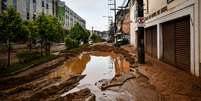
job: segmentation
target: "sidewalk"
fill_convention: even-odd
[[[150,101],[159,101],[163,100],[168,101],[201,101],[201,79],[191,75],[191,74],[185,71],[178,69],[177,68],[153,59],[149,57],[146,57],[147,60],[145,61],[148,62],[144,65],[140,65],[138,69],[140,73],[141,73],[149,80],[147,80],[149,84],[154,87],[154,88],[159,94],[159,96],[154,98],[158,98],[157,99],[147,100]],[[130,52],[130,54],[135,54],[136,52],[134,48],[135,47],[127,46],[122,47]],[[146,92],[140,97],[146,97],[148,93]],[[146,101],[146,99],[145,98],[141,98],[140,101]],[[131,89],[135,87],[131,85]],[[151,93],[150,93],[150,94],[154,95]],[[132,89],[135,90],[137,89]],[[138,91],[141,92],[143,91]]]

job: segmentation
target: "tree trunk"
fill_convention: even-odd
[[[48,46],[47,39],[45,39],[45,49],[46,57],[48,54]]]
[[[30,37],[29,42],[29,52],[32,52],[32,39]]]
[[[48,52],[49,56],[51,52],[51,43],[49,43],[48,51],[49,53]]]
[[[7,66],[8,68],[10,66],[10,62],[11,56],[10,57],[11,52],[11,48],[10,39],[7,40],[8,49],[8,53]]]
[[[43,41],[41,39],[41,48],[40,46],[41,52],[41,56],[43,56]]]

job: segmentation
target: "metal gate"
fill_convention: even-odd
[[[163,27],[163,61],[167,63],[171,64],[182,69],[187,70],[189,71],[190,65],[190,17],[188,16],[171,21],[167,22],[162,25]]]
[[[153,27],[146,28],[145,31],[145,52],[150,56],[156,58],[157,56],[157,26],[153,26]]]

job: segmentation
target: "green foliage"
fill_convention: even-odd
[[[62,30],[63,32],[62,26],[58,20],[58,19],[52,16],[50,16],[44,15],[42,12],[41,16],[40,14],[36,21],[38,26],[38,31],[40,36],[41,42],[41,47],[44,44],[45,45],[46,55],[48,54],[47,51],[51,52],[50,51],[50,47],[52,42],[57,42],[55,41],[60,40],[63,35],[62,34]],[[42,50],[41,53],[42,55]],[[48,48],[49,46],[49,50]]]
[[[5,41],[9,39],[9,40],[13,40],[17,38],[18,37],[23,36],[21,32],[22,28],[21,25],[22,27],[22,20],[19,13],[13,8],[11,7],[9,8],[0,15],[0,36],[1,40],[4,40]]]
[[[69,37],[73,39],[74,40],[78,41],[80,45],[81,41],[82,42],[85,44],[89,43],[88,42],[88,38],[89,40],[90,33],[79,24],[77,24],[79,23],[75,24],[73,28],[72,27],[69,33]]]
[[[70,38],[71,37],[65,37],[65,38],[64,42],[65,40],[66,49],[70,49],[75,48],[79,46],[79,42]]]
[[[91,38],[93,42],[94,43],[101,42],[101,38],[95,34],[93,33],[91,37]]]
[[[40,58],[40,53],[38,52],[22,52],[24,53],[19,53],[17,54],[17,58],[18,58],[20,63],[26,63],[32,60],[34,60]]]
[[[51,16],[47,16],[43,14],[41,14],[36,21],[38,26],[38,29],[41,39],[43,39],[47,41],[52,41],[52,42],[57,40],[60,39],[61,34],[63,29],[62,30],[62,26],[56,17]]]
[[[39,36],[38,29],[38,25],[37,27],[36,21],[24,21],[22,26],[23,28],[24,33],[26,33],[27,39],[31,39],[34,40],[38,38]]]

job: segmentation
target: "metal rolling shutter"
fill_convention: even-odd
[[[148,55],[152,56],[151,55],[152,51],[152,46],[151,41],[152,39],[151,34],[151,30],[149,28],[147,35],[147,51]]]
[[[176,64],[178,67],[182,67],[181,68],[186,70],[186,69],[190,70],[188,69],[190,66],[190,20],[189,16],[187,17],[186,17],[176,20],[175,27],[176,41],[175,45],[176,43],[176,51],[175,53],[176,57],[175,61],[176,59]]]
[[[153,27],[147,28],[145,31],[145,50],[148,55],[153,57],[156,58],[157,56],[157,27],[155,26]]]
[[[173,22],[168,22],[166,23],[165,23],[162,25],[163,29],[163,61],[170,64],[175,65],[175,29],[174,31],[175,27]]]
[[[152,32],[152,56],[155,58],[157,58],[157,27],[155,27],[157,26],[153,27]]]
[[[175,66],[185,70],[189,70],[190,66],[190,18],[188,15],[187,17],[183,17],[172,21],[167,22],[162,25],[163,29],[163,61],[167,63]]]

